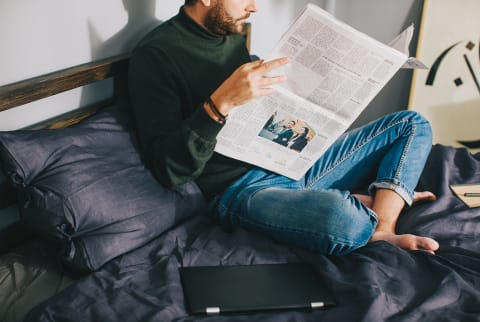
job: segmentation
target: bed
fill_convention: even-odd
[[[114,97],[26,129],[0,132],[0,162],[3,173],[0,185],[1,214],[19,210],[21,220],[13,221],[0,231],[0,321],[276,321],[480,321],[480,208],[469,208],[452,194],[449,184],[480,182],[480,154],[472,154],[465,149],[434,145],[417,190],[430,190],[437,195],[438,201],[418,204],[403,211],[398,222],[398,232],[419,234],[435,238],[441,245],[435,255],[419,251],[406,251],[384,242],[374,242],[344,257],[320,256],[304,250],[277,243],[263,236],[240,229],[226,232],[207,215],[207,207],[193,182],[172,191],[160,187],[145,168],[138,154],[135,135],[128,109],[125,75],[129,57],[124,54],[0,87],[0,111],[8,109],[80,86],[110,78],[114,79]],[[327,310],[267,312],[251,314],[196,316],[188,314],[178,270],[183,266],[272,264],[304,262],[311,264],[337,302],[337,306]]]

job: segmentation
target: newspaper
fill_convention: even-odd
[[[386,45],[362,33],[337,19],[316,5],[308,4],[303,12],[278,42],[267,60],[288,56],[290,63],[271,73],[287,75],[287,81],[275,87],[276,92],[269,96],[258,98],[233,110],[230,114],[227,122],[218,135],[215,151],[224,155],[250,163],[296,180],[300,179],[313,164],[352,123],[378,93],[400,68],[423,68],[423,64],[397,49],[407,49],[414,29],[412,25],[391,43]]]

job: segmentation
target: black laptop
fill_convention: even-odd
[[[303,263],[287,263],[283,264],[270,264],[226,266],[181,267],[180,272],[184,293],[190,314],[209,314],[238,313],[271,310],[308,310],[325,309],[335,305],[332,297],[322,282],[319,276],[310,265]]]

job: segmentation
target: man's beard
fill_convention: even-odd
[[[205,22],[205,27],[211,32],[218,35],[224,36],[241,33],[243,28],[243,24],[239,26],[238,21],[247,19],[250,15],[249,13],[239,18],[235,18],[228,14],[224,8],[222,0],[218,0],[208,13]]]

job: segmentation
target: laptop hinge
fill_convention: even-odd
[[[324,302],[311,302],[311,307],[312,309],[316,309],[323,308],[325,306]]]
[[[207,315],[214,314],[219,314],[220,312],[220,308],[218,307],[207,307],[206,310],[205,309]]]

